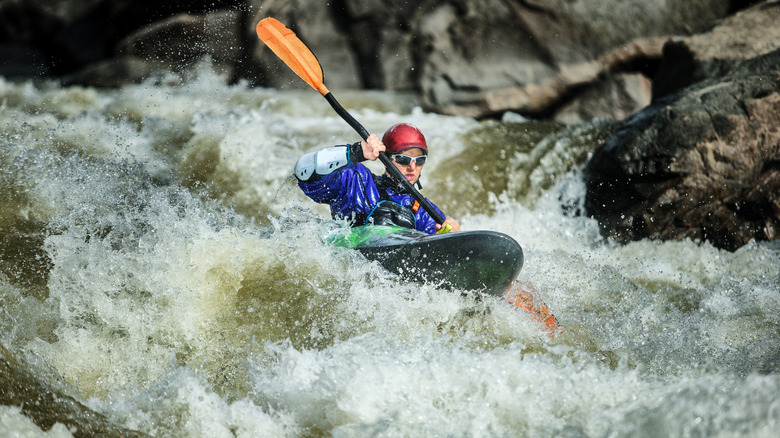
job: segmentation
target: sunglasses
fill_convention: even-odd
[[[390,156],[394,161],[401,165],[409,165],[413,160],[416,166],[423,166],[427,159],[427,155],[423,155],[416,157],[411,157],[406,155],[400,154],[395,154]]]

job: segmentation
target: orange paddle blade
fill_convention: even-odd
[[[257,35],[278,57],[300,77],[324,96],[329,92],[323,82],[323,74],[321,66],[315,56],[305,44],[288,28],[276,19],[268,17],[262,20],[256,26]]]
[[[526,282],[513,281],[505,293],[505,298],[517,308],[529,314],[533,320],[544,324],[551,337],[554,338],[556,334],[563,332],[556,318],[542,300],[539,293],[534,286]]]

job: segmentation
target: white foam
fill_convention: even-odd
[[[584,189],[576,164],[590,130],[585,126],[550,135],[523,156],[505,156],[519,173],[499,176],[512,182],[503,194],[458,193],[459,207],[486,198],[490,208],[476,208],[458,218],[465,229],[492,229],[512,235],[525,249],[522,279],[534,283],[566,331],[552,340],[534,321],[497,298],[473,299],[429,285],[406,284],[353,252],[328,246],[321,238],[334,228],[325,206],[317,206],[301,195],[288,175],[297,157],[310,149],[357,141],[357,136],[314,91],[276,91],[218,84],[219,76],[202,67],[194,78],[169,78],[172,85],[139,84],[112,91],[42,87],[0,81],[2,170],[0,188],[24,201],[0,203],[10,222],[47,231],[42,253],[51,261],[45,293],[33,294],[6,273],[0,276],[2,290],[15,291],[3,301],[2,326],[11,328],[3,338],[12,351],[25,350],[55,370],[89,405],[122,425],[156,435],[178,436],[415,435],[495,436],[630,435],[770,436],[778,421],[777,339],[780,272],[777,246],[753,243],[732,254],[692,242],[638,241],[621,247],[601,240],[595,220],[577,215]],[[349,92],[342,102],[373,133],[401,120],[414,123],[427,134],[432,152],[425,194],[433,198],[456,189],[433,177],[447,174],[445,162],[469,157],[472,135],[498,136],[502,126],[428,113],[390,93]],[[20,413],[2,410],[15,431],[27,428]],[[474,171],[475,188],[489,177]],[[515,117],[503,123],[525,124]]]

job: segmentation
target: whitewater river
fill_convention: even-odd
[[[697,242],[640,241],[622,247],[601,240],[596,222],[580,214],[584,190],[579,171],[613,122],[564,126],[508,115],[501,121],[477,121],[422,112],[413,96],[332,90],[344,106],[371,131],[380,134],[394,122],[414,122],[428,136],[431,153],[422,175],[423,193],[466,228],[507,232],[523,246],[526,257],[521,279],[535,285],[566,331],[552,339],[539,324],[498,297],[474,298],[428,285],[405,284],[352,251],[330,247],[321,238],[334,227],[325,208],[303,198],[290,175],[296,159],[306,151],[359,139],[314,90],[272,90],[228,85],[207,68],[189,78],[171,78],[109,91],[0,80],[0,379],[0,436],[78,436],[86,430],[52,423],[68,416],[96,428],[104,423],[158,437],[446,437],[562,436],[567,437],[775,437],[780,427],[780,244],[752,243],[732,254]],[[66,406],[87,406],[93,413],[75,416],[58,402],[25,416],[51,396]]]

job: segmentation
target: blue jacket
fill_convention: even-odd
[[[331,214],[334,219],[355,218],[359,222],[354,225],[364,225],[360,220],[364,221],[381,200],[391,200],[413,210],[414,198],[409,193],[399,193],[403,188],[396,185],[382,185],[381,190],[377,185],[375,178],[388,178],[373,175],[367,167],[359,163],[351,163],[330,174],[313,181],[299,181],[298,184],[304,193],[316,202],[330,205]],[[416,229],[429,234],[435,234],[435,220],[421,207],[414,212],[416,223]],[[440,209],[431,203],[434,209],[444,216]]]

